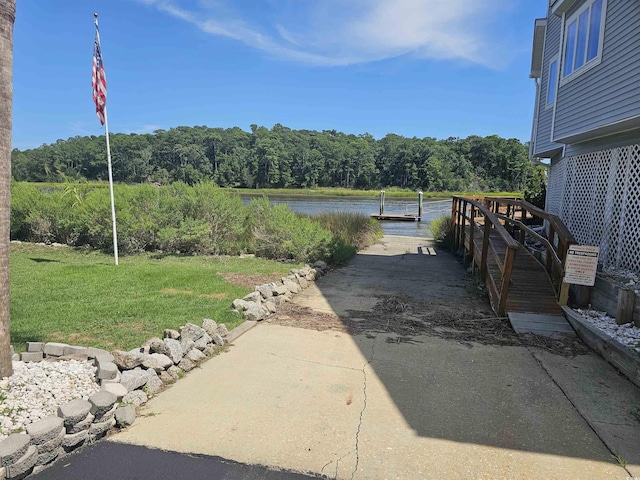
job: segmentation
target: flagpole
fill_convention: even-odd
[[[117,239],[116,220],[114,196],[112,168],[110,147],[109,138],[109,134],[106,104],[104,110],[107,155],[108,165],[108,172],[110,191],[111,210],[112,218],[113,241],[115,265],[118,266],[118,246]]]
[[[110,193],[110,197],[112,221],[113,241],[115,265],[119,265],[118,254],[118,248],[117,237],[116,220],[113,183],[112,166],[111,158],[107,112],[106,103],[104,106],[104,119],[108,166],[108,173]],[[94,12],[94,19],[96,30],[98,27],[98,14]]]

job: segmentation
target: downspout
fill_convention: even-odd
[[[533,78],[534,82],[536,86],[536,97],[534,111],[531,139],[529,149],[529,160],[532,160],[534,156],[535,146],[535,142],[537,134],[538,118],[539,113],[540,93],[540,83],[538,78]]]

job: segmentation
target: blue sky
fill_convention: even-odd
[[[99,135],[105,132],[96,118],[91,96],[91,68],[94,36],[93,13],[98,12],[108,88],[107,106],[110,132],[143,133],[179,126],[240,127],[247,131],[252,123],[272,127],[276,122],[294,129],[336,130],[356,134],[368,132],[379,139],[389,132],[407,136],[446,138],[495,134],[529,140],[535,89],[529,74],[534,18],[544,16],[547,0],[67,0],[63,1],[18,0],[14,37],[14,91],[13,148],[26,149],[78,135]]]

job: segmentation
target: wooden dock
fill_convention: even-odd
[[[382,221],[421,221],[421,216],[414,214],[370,214],[371,218]]]

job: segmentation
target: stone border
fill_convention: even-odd
[[[640,387],[640,355],[635,354],[633,351],[604,333],[599,329],[583,319],[582,316],[567,306],[562,307],[567,319],[578,335],[587,345],[601,355],[607,362],[611,364],[625,375],[631,382]]]
[[[74,360],[85,361],[92,360],[96,368],[96,381],[102,388],[87,400],[77,399],[58,407],[57,416],[50,416],[25,426],[27,433],[13,433],[0,442],[0,480],[21,479],[44,468],[59,458],[87,443],[92,443],[103,437],[114,427],[127,427],[135,422],[136,408],[196,367],[202,362],[217,353],[225,344],[233,341],[276,311],[277,306],[287,301],[328,270],[326,262],[318,261],[311,267],[307,265],[301,269],[292,269],[290,275],[282,278],[280,283],[272,283],[256,286],[255,291],[241,299],[233,300],[232,308],[241,313],[246,321],[229,332],[224,324],[218,325],[214,320],[204,319],[201,327],[191,323],[180,327],[180,331],[165,329],[162,338],[152,338],[140,347],[127,352],[116,350],[110,353],[105,350],[53,342],[26,342],[26,352],[17,354],[11,351],[13,361],[29,362]]]

